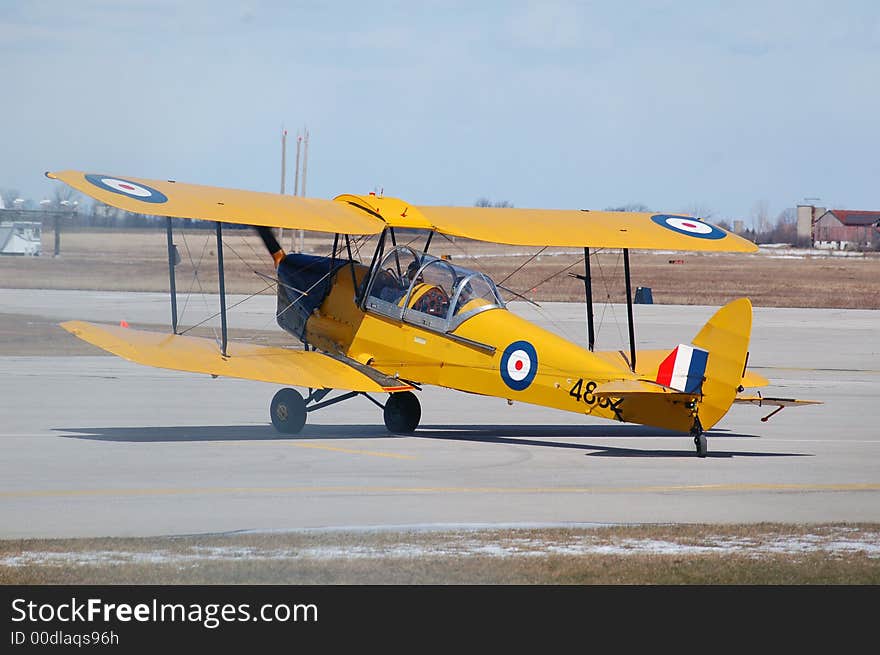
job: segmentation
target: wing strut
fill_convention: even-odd
[[[595,340],[594,321],[593,300],[591,274],[590,252],[588,247],[584,247],[584,256],[585,274],[583,279],[585,288],[585,294],[587,309],[588,338],[589,350],[594,352]]]
[[[634,373],[636,369],[636,353],[633,315],[631,281],[629,257],[629,248],[623,248],[624,260],[624,265],[626,292],[628,318],[631,364],[631,369]]]
[[[353,288],[357,294],[357,281],[355,271],[355,265],[354,258],[352,252],[350,240],[349,235],[345,234],[345,239],[349,261],[352,279]]]
[[[381,233],[378,239],[376,248],[373,255],[368,272],[364,280],[360,295],[357,299],[357,304],[361,309],[365,309],[365,304],[367,293],[378,270],[380,259],[384,251],[384,246],[386,235],[389,229],[385,228]]]
[[[227,324],[224,271],[223,258],[222,227],[222,223],[218,221],[216,225],[217,252],[218,264],[219,288],[220,299],[221,329],[222,338],[221,353],[224,358],[228,357],[227,350],[228,337],[227,332]]]
[[[586,310],[589,350],[594,352],[595,340],[594,315],[590,257],[589,247],[584,247],[584,275],[568,272],[569,276],[582,280],[584,283]]]
[[[175,248],[173,243],[172,226],[172,221],[171,217],[166,217],[166,231],[169,269],[170,297],[171,305],[172,327],[173,333],[177,335],[178,320],[176,290],[175,267],[177,261]]]

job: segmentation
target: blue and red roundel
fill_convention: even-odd
[[[685,235],[703,239],[717,240],[725,237],[726,233],[722,230],[710,224],[691,217],[659,214],[652,216],[651,220],[662,227]]]
[[[529,387],[536,375],[538,366],[538,360],[537,353],[533,345],[526,341],[521,340],[512,343],[504,350],[500,362],[500,370],[501,376],[506,385],[515,391],[522,391]]]
[[[169,199],[162,192],[142,184],[114,177],[94,174],[86,174],[85,179],[92,184],[104,190],[123,195],[138,200],[150,203],[165,203]]]

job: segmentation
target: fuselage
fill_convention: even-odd
[[[319,305],[315,288],[310,291],[310,310],[293,321],[284,319],[296,297],[279,290],[279,324],[312,347],[368,365],[389,376],[421,385],[433,385],[610,419],[643,423],[687,432],[693,420],[692,413],[682,404],[647,402],[596,397],[591,393],[603,383],[640,377],[625,366],[609,360],[517,316],[502,305],[485,306],[457,323],[440,323],[450,330],[439,329],[431,316],[423,317],[417,313],[371,310],[367,285],[373,282],[368,267],[343,261],[334,271],[333,263],[291,254],[283,266],[311,266],[313,277],[295,281],[302,286],[324,276],[317,286],[326,285]],[[413,303],[412,293],[399,304]]]

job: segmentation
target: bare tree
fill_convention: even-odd
[[[79,203],[80,194],[71,187],[65,184],[66,185],[56,185],[53,192],[52,205],[55,208],[64,208],[68,207],[75,202]]]
[[[769,207],[768,203],[765,199],[761,199],[754,204],[751,212],[752,224],[754,231],[759,234],[766,233],[770,230]]]
[[[715,211],[705,204],[697,202],[692,202],[683,209],[682,213],[699,218],[706,219],[712,219],[715,215]]]
[[[18,189],[10,188],[0,189],[0,197],[2,197],[3,202],[4,206],[8,209],[12,209],[16,206],[13,204],[16,199],[20,197],[20,192]]]
[[[488,198],[484,197],[480,197],[475,201],[474,206],[477,207],[483,207],[512,208],[513,204],[506,200],[499,201],[493,202]]]
[[[652,210],[642,203],[635,202],[618,206],[606,207],[603,211],[632,212],[649,212]]]

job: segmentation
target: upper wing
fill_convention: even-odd
[[[484,241],[526,246],[586,247],[731,252],[755,252],[759,248],[750,241],[697,218],[672,214],[633,212],[432,206],[412,206],[399,199],[343,195],[336,198],[381,217],[389,226],[434,229],[444,234]]]
[[[131,212],[255,225],[352,234],[377,234],[387,227],[432,229],[448,235],[513,245],[704,251],[753,252],[758,249],[754,243],[699,219],[686,216],[630,212],[427,206],[416,207],[396,198],[370,196],[340,195],[334,201],[137,178],[125,178],[71,171],[46,174],[102,202]]]
[[[63,328],[80,338],[125,359],[154,367],[262,381],[303,387],[340,389],[367,392],[391,392],[409,390],[411,386],[367,367],[351,365],[320,353],[240,343],[228,343],[228,357],[221,355],[215,342],[210,339],[179,335],[165,334],[107,325],[100,325],[79,321],[71,321],[60,324]]]
[[[356,234],[377,234],[386,227],[382,220],[348,204],[330,200],[298,197],[271,193],[229,189],[167,181],[82,173],[78,171],[46,172],[47,177],[62,181],[79,191],[104,203],[130,212],[181,218],[191,218],[231,223],[310,230],[322,232]]]
[[[664,250],[755,252],[758,248],[754,243],[708,223],[690,217],[661,214],[575,210],[552,210],[500,208],[454,207],[420,207],[421,212],[445,234],[485,241],[492,241],[514,245],[645,249]]]

